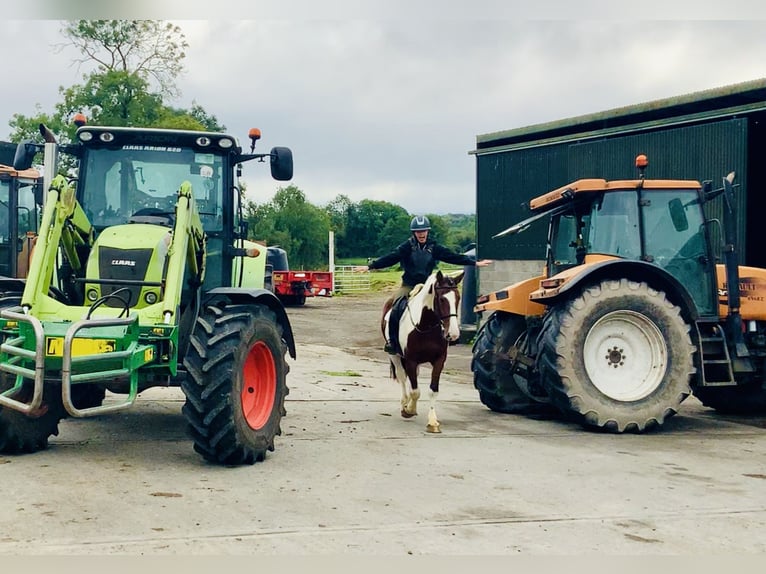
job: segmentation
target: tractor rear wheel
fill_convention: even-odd
[[[690,394],[689,379],[694,370],[692,356],[694,351],[689,334],[689,326],[681,317],[679,308],[666,299],[665,294],[642,283],[622,279],[604,281],[586,289],[578,296],[551,310],[544,320],[540,367],[543,382],[557,407],[566,414],[571,414],[585,425],[619,433],[627,431],[640,432],[662,424],[678,410],[680,403]]]
[[[287,394],[286,376],[289,370],[285,358],[286,348],[280,326],[274,313],[264,306],[233,305],[227,307],[208,305],[198,317],[184,362],[188,374],[181,386],[187,398],[182,411],[187,420],[195,451],[211,462],[230,465],[251,464],[265,459],[266,451],[274,451],[274,436],[281,434],[280,421],[285,412],[284,401]]]
[[[523,316],[497,311],[492,314],[478,332],[472,350],[471,369],[474,375],[474,386],[478,390],[480,401],[491,410],[502,413],[525,414],[554,413],[555,409],[549,405],[549,398],[542,393],[533,396],[522,389],[518,382],[524,382],[524,388],[528,388],[528,382],[522,379],[520,375],[515,373],[516,366],[510,355],[516,352],[523,352],[527,331],[526,321]]]

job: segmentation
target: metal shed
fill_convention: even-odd
[[[529,215],[525,205],[531,198],[580,178],[631,179],[637,175],[633,159],[641,152],[649,157],[646,178],[712,180],[715,186],[729,171],[735,171],[738,185],[739,244],[742,264],[766,267],[766,253],[760,233],[758,219],[766,204],[766,78],[753,81],[557,121],[477,136],[475,154],[477,163],[477,238],[479,257],[495,259],[497,264],[481,269],[481,292],[487,292],[539,273],[545,253],[546,223],[541,223],[520,234],[492,240],[492,235]],[[714,204],[710,208],[713,217],[721,209]]]

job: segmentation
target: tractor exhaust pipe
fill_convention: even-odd
[[[724,260],[727,288],[728,310],[726,321],[727,336],[733,348],[735,358],[746,358],[750,356],[744,340],[742,319],[740,311],[740,287],[738,257],[736,249],[737,235],[737,224],[735,214],[735,201],[733,184],[735,173],[731,171],[723,180],[723,188],[724,250]]]

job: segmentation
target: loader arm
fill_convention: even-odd
[[[162,311],[164,323],[170,323],[177,310],[180,303],[184,277],[184,269],[188,269],[188,276],[197,286],[201,284],[204,278],[205,266],[205,235],[192,190],[191,182],[184,181],[179,188],[176,206],[176,215],[173,233],[173,239],[168,251],[168,269]]]
[[[58,248],[61,244],[74,269],[78,270],[83,266],[77,255],[75,246],[84,244],[93,245],[93,229],[87,217],[75,197],[75,191],[63,175],[58,175],[51,182],[42,215],[39,235],[31,261],[30,268],[22,298],[21,306],[26,310],[35,309],[47,295],[51,286]]]

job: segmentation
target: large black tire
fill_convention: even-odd
[[[66,412],[63,406],[60,386],[45,386],[43,397],[43,403],[35,413],[27,415],[5,406],[0,406],[0,453],[7,454],[16,454],[36,452],[47,448],[49,436],[58,435],[58,427],[60,420],[66,416]],[[32,397],[33,387],[32,382],[28,382],[10,398],[28,403]],[[21,294],[7,293],[0,297],[0,310],[19,305]],[[0,375],[0,392],[4,392],[12,388],[15,384],[15,375],[3,372]]]
[[[694,371],[692,346],[688,326],[681,316],[679,308],[666,299],[665,294],[645,284],[622,279],[604,281],[585,290],[578,296],[551,310],[544,320],[540,366],[543,382],[556,406],[585,425],[613,432],[639,432],[661,426],[667,418],[676,413],[681,403],[690,393],[689,380]]]
[[[181,385],[186,397],[183,410],[194,445],[194,449],[208,461],[228,465],[252,464],[264,459],[267,451],[274,451],[274,437],[281,434],[280,420],[285,413],[284,403],[288,390],[285,379],[290,367],[285,361],[286,345],[282,337],[282,329],[274,313],[264,306],[237,305],[224,308],[208,305],[197,320],[184,363],[188,373]]]
[[[60,420],[66,416],[61,397],[61,391],[59,386],[45,386],[42,405],[33,414],[25,414],[5,406],[0,406],[0,453],[7,454],[16,454],[36,452],[47,448],[49,436],[58,435],[58,427]],[[9,397],[27,403],[32,398],[32,383],[25,383],[21,390]],[[13,377],[3,372],[0,381],[0,392],[8,390],[14,386]]]
[[[766,413],[766,384],[752,384],[734,387],[701,387],[693,389],[693,394],[706,406],[714,409],[718,412],[723,414],[746,415],[754,415]]]
[[[513,361],[508,356],[510,350],[523,340],[522,336],[527,332],[526,320],[522,316],[498,311],[492,314],[478,332],[472,348],[471,370],[474,376],[474,386],[478,390],[480,401],[486,406],[495,412],[518,414],[533,414],[552,413],[556,410],[548,404],[550,400],[544,393],[533,396],[520,388],[518,376],[513,374]]]

